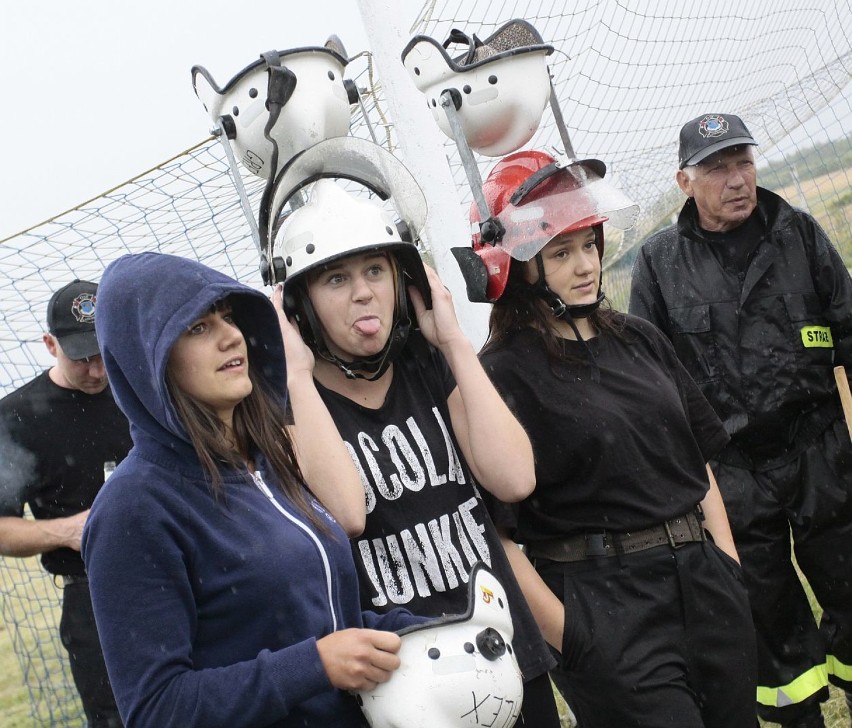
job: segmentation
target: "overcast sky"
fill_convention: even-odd
[[[211,125],[191,86],[190,68],[196,63],[207,68],[220,86],[265,51],[323,44],[330,33],[339,35],[351,56],[367,47],[356,0],[238,0],[147,0],[143,3],[127,3],[110,0],[6,0],[0,25],[0,76],[5,103],[0,140],[0,240],[93,197],[162,162],[205,138]]]

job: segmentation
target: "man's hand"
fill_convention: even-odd
[[[13,557],[28,557],[65,547],[80,552],[82,532],[89,513],[88,509],[72,516],[52,519],[34,519],[19,517],[0,517],[0,554]]]
[[[89,514],[89,509],[69,517],[44,521],[47,524],[52,524],[53,528],[57,528],[59,537],[64,541],[63,545],[79,552],[81,549],[82,532]]]

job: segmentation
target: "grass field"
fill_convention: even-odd
[[[34,728],[38,726],[60,726],[71,728],[84,725],[78,700],[65,664],[65,654],[58,638],[59,602],[61,591],[43,570],[37,558],[0,560],[0,606],[2,617],[0,624],[0,728]],[[20,645],[27,645],[21,650],[30,661],[27,665],[30,687],[36,696],[38,720],[33,717],[29,691],[25,684],[21,662],[14,649]]]
[[[23,677],[18,663],[12,648],[12,641],[4,623],[0,625],[0,727],[5,728],[30,728],[34,725],[30,715],[30,708],[26,689],[23,684]]]
[[[821,224],[848,266],[852,266],[852,195],[847,184],[848,173],[845,169],[817,177],[801,180],[798,186],[790,185],[775,192],[795,206],[807,209]]]

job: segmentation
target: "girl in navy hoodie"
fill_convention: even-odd
[[[388,679],[398,664],[399,637],[389,632],[421,620],[400,609],[381,615],[360,610],[356,575],[347,537],[363,528],[365,509],[360,478],[311,381],[312,355],[264,295],[192,260],[145,252],[122,257],[108,267],[100,283],[96,327],[109,380],[117,402],[130,421],[134,447],[98,495],[86,524],[82,545],[99,633],[120,712],[127,726],[290,726],[355,727],[363,724],[360,712],[347,690],[368,689]],[[298,456],[286,428],[285,383],[301,427]],[[282,337],[287,339],[287,368]]]

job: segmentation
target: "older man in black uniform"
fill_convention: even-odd
[[[723,421],[732,439],[713,466],[726,506],[749,590],[759,647],[758,712],[765,719],[800,728],[824,726],[819,704],[827,698],[829,680],[848,692],[852,687],[852,445],[842,417],[832,367],[852,364],[852,281],[839,255],[816,220],[767,190],[757,187],[753,138],[739,116],[707,113],[687,123],[681,130],[678,184],[688,198],[676,224],[658,232],[642,245],[634,269],[629,312],[651,320],[670,337],[681,359]],[[790,556],[791,532],[797,561],[825,612],[818,627]]]
[[[48,331],[42,338],[56,364],[0,401],[0,534],[0,555],[22,557],[41,554],[42,565],[63,584],[63,603],[59,634],[69,654],[72,673],[91,728],[115,728],[122,725],[107,676],[95,625],[88,585],[80,552],[81,533],[91,505],[108,472],[126,455],[131,445],[128,422],[118,408],[110,392],[95,333],[96,284],[77,279],[52,294],[47,311]],[[23,517],[24,504],[28,504],[35,520]]]

